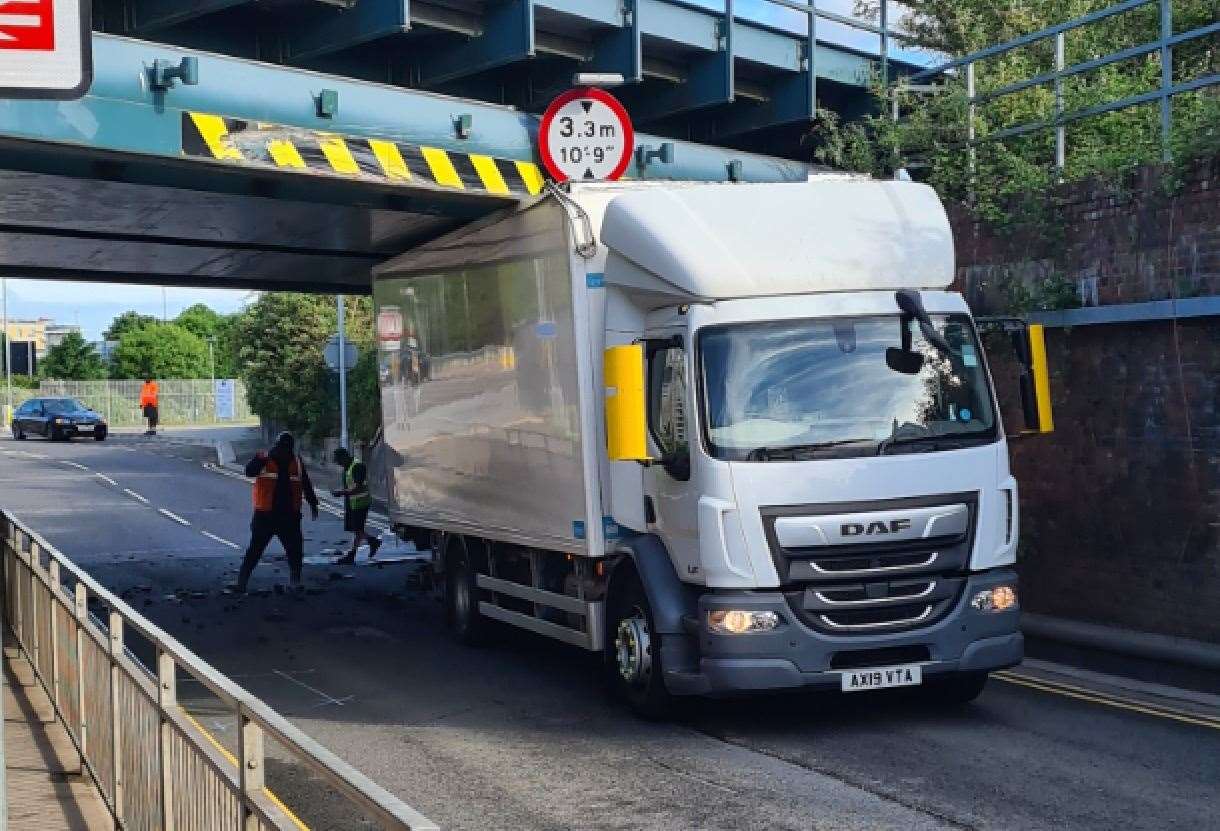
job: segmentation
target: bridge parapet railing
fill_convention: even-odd
[[[1215,20],[1181,32],[1175,32],[1174,0],[1126,0],[957,58],[898,80],[891,89],[892,118],[899,121],[901,96],[905,92],[933,92],[948,88],[944,84],[956,84],[964,88],[965,107],[964,128],[966,150],[973,170],[976,149],[979,145],[1054,130],[1054,169],[1062,176],[1068,153],[1067,126],[1106,114],[1153,103],[1159,107],[1159,143],[1163,162],[1172,158],[1174,120],[1172,104],[1174,97],[1220,85],[1213,46],[1220,37],[1220,21]],[[1066,39],[1070,34],[1155,5],[1157,37],[1103,54],[1089,54],[1086,59],[1069,64]],[[1064,84],[1073,79],[1085,79],[1105,68],[1124,64],[1156,55],[1160,67],[1156,83],[1142,91],[1072,106]],[[999,86],[982,89],[977,69],[992,60],[1041,44],[1054,47],[1051,68]],[[1043,117],[981,131],[980,107],[1027,91],[1050,86],[1050,113]],[[1200,46],[1213,57],[1194,77],[1175,77],[1174,52],[1189,44]]]
[[[438,826],[334,755],[113,595],[18,519],[0,510],[0,554],[3,562],[5,623],[51,701],[80,756],[82,768],[94,782],[121,829],[137,831],[296,831],[309,828],[295,810],[267,787],[265,742],[274,743],[287,764],[307,770],[344,803],[339,812],[390,831],[434,831]],[[189,678],[206,688],[234,722],[237,750],[231,753],[179,704],[179,683]],[[147,667],[135,653],[137,634],[152,664]]]

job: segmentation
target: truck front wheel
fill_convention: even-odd
[[[637,576],[633,573],[613,582],[608,600],[606,662],[609,682],[617,697],[624,701],[638,714],[646,718],[657,719],[666,717],[671,710],[672,698],[664,684],[659,637],[655,632],[652,612],[645,592]]]
[[[488,622],[478,610],[478,592],[475,567],[471,560],[465,541],[457,536],[450,539],[446,557],[445,582],[445,596],[447,615],[450,628],[457,640],[466,645],[479,645],[485,641]]]

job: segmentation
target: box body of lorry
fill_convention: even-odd
[[[572,281],[566,217],[557,202],[548,202],[465,228],[382,268],[374,287],[378,313],[401,316],[400,339],[380,339],[384,439],[391,457],[393,520],[406,524],[447,529],[559,552],[590,554],[588,528],[591,514],[600,518],[594,447],[587,446],[592,421],[590,347],[585,289]]]
[[[818,686],[852,690],[960,679],[956,696],[976,696],[987,672],[1021,660],[1014,572],[1018,525],[1016,489],[982,346],[963,298],[947,290],[953,275],[952,240],[943,208],[930,187],[831,176],[827,181],[779,185],[628,183],[583,186],[483,220],[388,262],[375,272],[386,454],[389,458],[392,518],[402,529],[431,532],[451,619],[465,633],[482,615],[593,649],[604,649],[614,678],[634,706],[647,712],[665,695]],[[643,389],[637,441],[618,442],[621,425],[605,404],[637,382]]]

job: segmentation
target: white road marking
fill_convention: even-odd
[[[213,534],[205,530],[201,530],[201,533],[206,537],[231,548],[241,550],[239,545],[219,536]]]
[[[141,502],[141,503],[148,504],[148,500],[141,495],[129,489],[124,488],[124,492],[133,498]]]
[[[90,469],[86,466],[75,462],[63,460],[62,459],[61,463],[81,470],[87,471]]]
[[[163,508],[159,508],[158,512],[170,519],[184,526],[190,526],[190,522],[183,518]]]
[[[94,475],[104,481],[113,486],[117,486],[118,484],[115,480],[101,473],[95,473]]]
[[[349,696],[343,699],[337,699],[317,689],[294,678],[289,674],[276,669],[272,671],[278,676],[307,690],[324,699],[326,704],[332,704],[338,706],[343,706],[345,702],[352,700],[353,696]]]

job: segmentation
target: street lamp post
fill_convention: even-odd
[[[217,419],[216,396],[216,380],[214,352],[215,337],[207,338],[209,350],[211,389],[211,399],[213,404],[212,411],[212,419],[215,423]]]
[[[345,331],[345,302],[344,295],[340,294],[337,299],[338,339],[338,364],[340,407],[340,445],[350,450],[348,443],[347,394]]]

